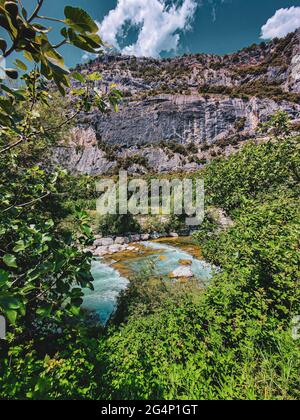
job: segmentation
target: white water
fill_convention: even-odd
[[[122,291],[126,289],[129,283],[129,281],[125,278],[120,276],[118,272],[106,264],[101,263],[101,260],[93,261],[92,268],[92,274],[94,278],[94,292],[88,289],[83,291],[85,294],[82,308],[88,311],[95,312],[102,324],[105,325],[113,313],[115,311],[118,297]]]
[[[205,285],[207,285],[212,274],[212,270],[210,265],[205,262],[193,257],[192,255],[178,248],[169,245],[151,242],[143,242],[142,244],[147,247],[159,251],[158,255],[166,257],[163,259],[156,259],[155,267],[158,274],[163,276],[167,276],[175,270],[181,266],[179,262],[181,260],[191,260],[192,264],[190,267],[194,275],[199,281]],[[132,266],[134,267],[140,265],[140,261],[133,261]],[[153,258],[153,256],[148,258]]]
[[[123,277],[114,269],[98,260],[93,263],[92,270],[92,274],[94,278],[94,291],[89,290],[85,290],[85,296],[82,308],[96,313],[101,323],[105,325],[116,309],[117,301],[119,294],[127,288],[129,281]],[[133,270],[138,273],[147,261],[155,259],[155,266],[157,274],[163,276],[167,276],[180,266],[179,260],[192,260],[191,269],[195,276],[204,287],[208,284],[212,275],[212,269],[210,265],[203,261],[197,259],[180,249],[168,245],[150,242],[143,242],[142,245],[157,251],[157,255],[145,256],[130,260],[127,263]],[[164,259],[158,258],[158,256],[164,256]]]

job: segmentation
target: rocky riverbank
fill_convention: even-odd
[[[96,234],[94,243],[92,247],[87,250],[92,252],[94,256],[100,257],[104,256],[113,255],[121,252],[130,251],[134,252],[139,250],[138,243],[157,239],[164,237],[177,238],[181,235],[177,233],[170,233],[169,235],[163,234],[155,233],[149,234],[130,234],[125,236],[109,237],[103,237]]]

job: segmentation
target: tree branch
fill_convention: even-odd
[[[38,0],[38,3],[30,18],[28,19],[28,23],[31,23],[33,19],[35,19],[37,16],[43,4],[43,1],[45,0]]]
[[[47,197],[52,193],[50,192],[48,192],[42,196],[32,200],[26,203],[21,204],[17,205],[13,205],[4,210],[2,213],[4,213],[15,207],[16,208],[21,208],[26,207],[35,203]]]
[[[0,149],[0,154],[4,153],[8,151],[17,146],[24,141],[24,140],[23,136],[22,138],[6,147],[1,150]]]
[[[70,122],[78,116],[81,111],[82,110],[79,110],[69,118],[63,122],[59,125],[54,127],[50,127],[50,128],[44,130],[44,133],[46,133],[58,130],[69,123]]]
[[[60,23],[66,23],[63,20],[55,18],[44,16],[38,16],[40,15],[36,16],[38,18],[43,20],[47,20]]]
[[[51,127],[46,129],[42,132],[38,133],[35,133],[35,135],[43,134],[58,130],[63,127],[69,123],[78,116],[81,111],[82,110],[80,110],[76,112],[76,113],[66,120],[59,125],[54,127]],[[29,141],[29,137],[26,137],[22,136],[19,140],[9,145],[1,150],[0,151],[0,155],[6,152],[7,152],[25,141]]]
[[[30,18],[27,21],[27,23],[31,23],[34,18],[36,18],[43,4],[44,0],[38,0],[38,3]],[[19,41],[19,37],[18,34],[12,45],[5,53],[4,56],[4,58],[6,58],[11,54],[13,53]],[[22,4],[20,1],[18,2],[21,4]]]
[[[53,45],[53,48],[56,49],[60,48],[61,47],[66,44],[67,44],[68,41],[65,39],[63,40],[59,43],[57,45]]]

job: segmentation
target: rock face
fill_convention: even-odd
[[[106,159],[105,153],[96,146],[90,144],[79,149],[77,147],[70,145],[65,146],[55,147],[53,150],[52,164],[56,165],[57,164],[61,165],[65,168],[72,172],[93,175],[109,173],[116,165],[112,162]],[[80,132],[81,134],[81,138],[84,139],[87,131],[83,128]]]
[[[299,115],[300,107],[286,102],[278,104],[274,100],[253,98],[249,100],[225,97],[215,98],[205,98],[198,95],[172,95],[168,94],[147,99],[143,101],[125,104],[118,113],[112,113],[108,116],[96,115],[92,117],[91,124],[103,141],[109,144],[130,147],[134,145],[143,146],[157,144],[162,141],[176,141],[180,143],[190,143],[201,144],[206,141],[210,145],[219,139],[236,133],[235,125],[239,119],[246,118],[243,129],[250,135],[254,135],[259,121],[266,121],[268,116],[280,108],[288,111],[293,119]]]
[[[266,44],[255,45],[238,53],[223,57],[202,54],[162,60],[130,57],[118,55],[106,55],[78,69],[83,72],[100,71],[104,77],[98,88],[105,91],[113,81],[124,94],[124,100],[118,113],[111,112],[104,115],[98,112],[81,115],[78,121],[78,127],[73,130],[68,144],[54,149],[52,160],[74,172],[93,174],[113,173],[123,168],[134,174],[153,170],[158,172],[182,170],[191,171],[200,167],[215,154],[220,152],[219,146],[223,143],[222,153],[232,153],[232,144],[235,148],[240,141],[257,136],[258,124],[267,120],[269,116],[279,109],[288,112],[292,120],[300,119],[300,29],[286,38]],[[212,153],[206,151],[210,148]]]
[[[294,41],[293,48],[291,63],[288,69],[287,76],[287,81],[285,85],[285,89],[286,91],[290,91],[298,93],[300,92],[300,30],[299,28],[295,35]]]
[[[300,119],[300,105],[287,102],[276,103],[274,100],[253,98],[248,101],[236,98],[205,99],[198,96],[172,95],[165,95],[143,102],[123,106],[119,113],[111,114],[107,117],[100,115],[95,115],[91,124],[96,127],[94,136],[96,140],[96,131],[107,144],[120,147],[115,160],[111,161],[107,159],[105,152],[93,143],[89,143],[79,149],[73,146],[59,147],[54,150],[54,162],[61,164],[71,171],[93,175],[110,173],[118,168],[116,161],[118,157],[133,155],[141,156],[147,162],[147,166],[157,172],[166,172],[183,169],[187,171],[195,170],[202,165],[196,162],[189,162],[186,157],[180,153],[172,153],[160,146],[160,141],[173,142],[177,141],[181,144],[193,143],[199,147],[199,153],[194,155],[200,160],[206,157],[200,149],[204,143],[212,146],[217,143],[237,135],[236,128],[237,121],[244,120],[244,127],[239,134],[249,138],[254,137],[260,121],[266,121],[269,115],[281,108],[289,113],[292,119]],[[81,139],[85,138],[88,130],[89,137],[91,129],[81,128]]]
[[[194,277],[194,275],[192,271],[189,267],[180,267],[172,272],[170,276],[172,278],[190,278]]]

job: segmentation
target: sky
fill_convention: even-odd
[[[98,23],[100,34],[105,41],[125,54],[130,54],[138,56],[166,57],[188,53],[202,53],[227,54],[261,41],[283,36],[300,26],[300,0],[45,0],[45,4],[42,10],[42,14],[54,17],[63,17],[64,6],[68,5],[85,8]],[[79,50],[65,46],[63,51],[67,64],[71,66],[91,58]],[[29,8],[33,8],[34,0],[23,0],[23,4]],[[52,38],[55,42],[60,39],[54,26]]]

